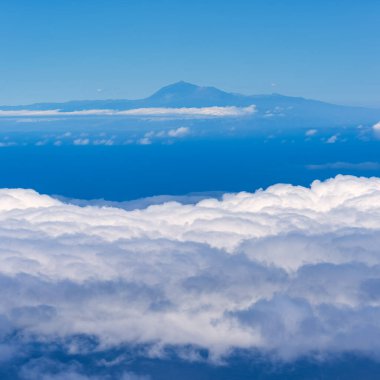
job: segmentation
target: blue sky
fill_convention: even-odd
[[[120,1],[116,0],[48,1],[5,0],[0,15],[0,35],[2,42],[0,66],[0,104],[14,104],[75,99],[118,98],[135,98],[147,96],[161,86],[180,80],[219,87],[226,90],[249,94],[277,92],[292,95],[297,95],[348,104],[380,106],[380,78],[378,64],[380,57],[380,47],[378,43],[378,16],[380,12],[380,3],[372,0],[356,1],[312,1],[290,0],[230,1],[196,0],[190,1],[158,0]]]

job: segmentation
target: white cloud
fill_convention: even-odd
[[[180,128],[170,130],[168,131],[168,135],[169,137],[180,138],[185,136],[189,134],[190,130],[188,127],[178,127]]]
[[[114,141],[111,137],[110,139],[98,139],[94,140],[93,144],[96,145],[103,145],[110,146],[114,145]]]
[[[90,141],[88,138],[77,138],[79,139],[74,139],[73,142],[74,145],[89,145]]]
[[[163,139],[173,138],[177,139],[185,137],[189,135],[190,133],[190,128],[188,127],[179,127],[175,129],[165,130],[153,131],[149,131],[144,134],[144,137],[137,141],[140,145],[141,144],[145,145],[150,144],[156,139],[162,140]]]
[[[233,106],[225,107],[220,107],[216,106],[212,107],[194,108],[196,107],[188,108],[146,108],[136,109],[124,111],[119,111],[119,115],[146,116],[178,116],[211,117],[238,117],[251,115],[256,112],[256,107],[253,105],[246,107],[237,107]]]
[[[380,120],[379,122],[373,125],[372,128],[373,131],[376,136],[380,136]]]
[[[125,110],[115,110],[99,109],[75,111],[70,111],[66,112],[58,109],[54,110],[42,110],[38,111],[28,110],[18,110],[10,111],[0,110],[0,117],[40,117],[63,116],[122,116],[145,117],[171,117],[184,118],[225,117],[242,117],[251,115],[256,112],[256,107],[253,105],[246,107],[237,107],[233,106],[225,107],[217,107],[219,106],[196,108],[197,107],[185,108],[144,108]]]
[[[12,142],[4,141],[6,142],[2,141],[4,142],[0,142],[0,148],[13,146],[18,145],[14,142]]]
[[[380,131],[380,122],[379,122],[375,124],[374,124],[372,128],[373,128],[374,131]]]
[[[310,129],[306,131],[305,134],[308,138],[309,137],[316,135],[318,131],[316,130],[318,129]]]
[[[46,110],[42,111],[36,110],[38,111],[26,110],[16,110],[12,111],[8,110],[7,111],[3,110],[0,110],[0,117],[24,117],[45,116],[57,116],[61,113],[60,112],[59,110]],[[27,123],[28,122],[38,121],[38,119],[26,119]],[[21,120],[17,120],[18,123]]]
[[[150,138],[148,137],[144,137],[138,140],[138,144],[143,145],[148,145],[152,144],[152,142]]]
[[[39,336],[46,341],[78,335],[96,336],[102,347],[115,347],[121,344],[153,344],[157,347],[191,345],[208,348],[214,357],[228,353],[231,348],[251,348],[274,353],[286,359],[319,352],[327,354],[354,351],[380,358],[380,179],[339,176],[325,182],[315,181],[310,188],[280,184],[254,193],[225,194],[221,200],[207,198],[193,205],[170,202],[132,211],[102,206],[81,207],[65,203],[29,190],[6,189],[0,190],[0,316],[4,322],[0,331],[0,339],[16,331],[24,337]]]
[[[334,134],[336,135],[334,135],[330,137],[326,140],[326,143],[331,144],[336,143],[338,139],[338,135]]]

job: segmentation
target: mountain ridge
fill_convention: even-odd
[[[22,110],[33,111],[56,110],[67,112],[99,109],[116,110],[127,110],[141,108],[180,108],[225,107],[229,106],[244,107],[255,105],[257,110],[253,117],[260,116],[267,119],[274,118],[288,118],[299,121],[305,120],[309,122],[316,121],[330,122],[346,124],[377,122],[380,118],[380,109],[376,109],[332,104],[318,100],[288,96],[280,94],[246,95],[226,92],[215,87],[201,86],[181,81],[163,87],[148,97],[134,100],[122,99],[88,100],[71,101],[58,103],[39,103],[17,106],[0,106],[1,111],[15,111]]]
[[[161,88],[145,98],[135,99],[116,98],[100,99],[90,100],[92,99],[76,100],[71,100],[59,102],[41,102],[19,105],[0,105],[0,110],[32,109],[41,110],[41,107],[49,107],[54,106],[59,108],[60,105],[85,104],[101,104],[122,103],[141,104],[149,101],[156,102],[164,97],[168,102],[175,96],[185,97],[191,89],[192,95],[200,95],[209,98],[210,105],[220,106],[220,104],[210,104],[214,99],[211,95],[224,96],[232,101],[232,103],[237,103],[239,100],[244,103],[249,101],[260,99],[289,99],[301,101],[309,101],[316,102],[328,105],[343,107],[362,109],[376,110],[376,108],[365,107],[361,106],[350,106],[331,103],[321,100],[312,99],[299,96],[290,96],[278,93],[264,94],[256,94],[248,95],[232,92],[227,92],[212,86],[201,86],[183,81],[178,81]],[[187,94],[182,93],[185,88],[187,90]],[[174,95],[170,98],[167,96],[170,94]],[[228,104],[232,106],[238,104]],[[242,106],[242,104],[237,105]]]

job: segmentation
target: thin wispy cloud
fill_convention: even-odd
[[[374,162],[370,161],[354,163],[350,162],[344,162],[340,161],[338,162],[327,163],[321,164],[311,164],[306,166],[308,169],[313,170],[337,169],[358,170],[380,170],[380,163],[378,162]]]

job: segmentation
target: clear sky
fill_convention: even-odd
[[[276,92],[349,104],[380,106],[380,61],[379,26],[380,0],[328,0],[324,1],[304,0],[236,0],[232,1],[196,0],[188,1],[166,0],[5,0],[1,2],[0,19],[1,54],[0,58],[0,104],[17,104],[44,101],[58,101],[74,99],[125,98],[145,97],[160,87],[173,82],[183,80],[203,85],[212,85],[226,90],[248,94]]]

